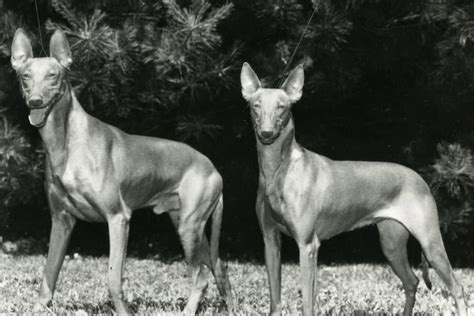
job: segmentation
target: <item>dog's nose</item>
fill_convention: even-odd
[[[43,105],[43,101],[41,97],[33,97],[29,99],[29,106],[33,108],[41,107]]]
[[[274,133],[272,132],[274,131],[263,131],[262,130],[261,135],[263,138],[267,138],[267,139],[272,137]]]

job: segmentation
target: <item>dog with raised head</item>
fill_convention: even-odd
[[[63,31],[57,30],[52,36],[50,43],[50,57],[34,58],[30,41],[23,30],[18,29],[13,39],[11,63],[17,73],[29,112],[29,122],[38,129],[44,145],[46,156],[45,184],[52,220],[49,249],[37,307],[48,305],[52,300],[58,275],[77,219],[93,222],[106,222],[109,228],[110,248],[108,275],[108,289],[117,313],[122,314],[130,313],[122,294],[122,278],[127,246],[130,220],[133,210],[151,206],[157,214],[167,212],[178,232],[192,276],[192,286],[188,302],[184,310],[186,314],[194,314],[207,286],[205,266],[209,268],[214,276],[220,293],[230,302],[230,286],[224,266],[218,255],[223,204],[222,191],[222,178],[208,158],[185,144],[162,139],[128,134],[95,118],[84,111],[74,94],[67,79],[68,69],[72,62],[71,50]],[[209,244],[204,232],[206,223],[212,216],[212,230]]]
[[[420,176],[412,170],[397,164],[380,162],[335,161],[307,150],[295,141],[295,127],[291,112],[292,105],[301,98],[304,82],[304,71],[302,66],[295,67],[279,90],[263,88],[256,74],[248,64],[244,63],[241,72],[241,84],[243,97],[248,102],[256,138],[259,167],[259,183],[257,195],[256,210],[265,245],[265,259],[269,282],[272,314],[281,314],[281,277],[280,236],[282,232],[292,237],[299,247],[303,308],[303,315],[313,315],[315,311],[317,257],[321,241],[361,226],[376,223],[379,231],[382,249],[392,268],[403,284],[406,300],[403,315],[410,315],[414,306],[416,290],[419,281],[409,265],[406,246],[410,233],[417,239],[428,262],[435,270],[446,285],[454,298],[459,316],[467,316],[467,309],[462,289],[453,272],[444,247],[440,231],[436,204],[428,186]],[[431,286],[428,276],[428,266],[424,264],[423,275],[427,286]]]

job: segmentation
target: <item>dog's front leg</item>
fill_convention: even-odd
[[[280,233],[277,229],[273,229],[270,231],[264,232],[265,254],[265,259],[270,289],[271,307],[270,311],[272,315],[281,315],[281,246]]]
[[[317,260],[318,252],[320,244],[319,240],[315,237],[311,243],[303,243],[299,244],[300,269],[301,271],[302,296],[303,304],[303,315],[307,316],[314,315],[316,294],[316,278]]]
[[[62,265],[72,232],[76,222],[76,218],[66,211],[62,211],[56,212],[53,208],[53,203],[50,203],[52,218],[52,223],[49,247],[46,264],[44,270],[43,280],[38,300],[34,310],[38,311],[41,310],[43,306],[48,306],[52,300],[59,272]]]
[[[127,305],[123,299],[122,282],[122,278],[124,263],[126,255],[129,229],[129,218],[121,213],[110,216],[107,221],[109,230],[110,249],[108,276],[108,286],[109,292],[116,310],[117,314],[130,314]]]
[[[265,260],[270,290],[270,296],[271,302],[270,313],[273,315],[281,315],[281,234],[277,229],[275,224],[268,213],[270,211],[269,207],[265,202],[262,194],[259,193],[257,197],[257,203],[256,208],[260,226],[263,236],[265,248]]]

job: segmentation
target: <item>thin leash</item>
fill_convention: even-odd
[[[291,64],[292,60],[293,60],[298,49],[305,35],[314,16],[319,6],[319,5],[316,3],[320,1],[315,1],[314,4],[314,8],[312,13],[302,33],[296,46],[285,67],[281,77],[278,83],[278,88],[282,86],[285,77],[284,76]]]
[[[45,50],[43,43],[43,38],[41,28],[39,13],[37,2],[37,0],[35,0],[35,6],[37,22],[38,29],[39,33],[41,49],[41,51],[46,57],[47,53]]]

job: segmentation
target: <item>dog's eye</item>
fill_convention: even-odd
[[[58,74],[52,73],[51,73],[47,75],[47,79],[53,80],[56,79],[57,75]]]
[[[257,102],[253,104],[254,108],[258,108],[256,109],[260,108],[260,103]]]
[[[285,108],[285,107],[284,103],[280,103],[280,101],[277,105],[277,109],[280,110],[286,109]]]
[[[28,74],[22,74],[21,78],[24,80],[26,80],[30,79],[30,75]]]

